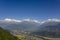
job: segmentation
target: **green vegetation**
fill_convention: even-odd
[[[27,33],[26,35],[26,31],[25,34],[19,34],[18,36],[18,34],[14,36],[9,32],[8,31],[3,29],[0,27],[0,40],[43,40],[41,38],[30,36],[29,37]]]
[[[25,31],[25,34],[18,34],[20,35],[17,34],[14,36],[9,32],[8,31],[3,29],[0,27],[0,40],[42,40],[42,39],[37,37],[31,36],[29,36]]]
[[[42,39],[37,37],[25,35],[15,35],[21,40],[44,40]]]
[[[21,32],[18,34],[19,33],[14,34],[13,32],[14,36],[9,32],[8,31],[3,29],[0,27],[0,40],[60,40],[59,36],[60,38],[60,33],[58,33],[54,28],[53,32],[52,30],[46,30],[50,27],[51,29],[50,25],[48,28],[47,26],[44,30],[46,31],[41,31],[33,32],[31,36],[30,34],[29,36],[30,32]],[[14,32],[15,32],[15,31],[14,30]],[[33,34],[34,34],[34,35],[33,36]]]
[[[0,40],[18,40],[18,38],[12,35],[6,30],[5,30],[0,27]]]

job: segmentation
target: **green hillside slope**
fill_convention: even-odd
[[[3,29],[0,27],[0,40],[18,40],[15,36],[11,35],[8,31]]]

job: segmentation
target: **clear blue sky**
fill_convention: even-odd
[[[29,18],[33,19],[42,20],[50,18],[59,18],[60,20],[60,0],[0,0],[0,19],[9,18],[20,19]]]

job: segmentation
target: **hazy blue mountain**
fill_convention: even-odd
[[[28,20],[30,19],[26,20],[27,19],[23,20],[16,20],[6,19],[8,20],[4,20],[0,21],[0,26],[1,26],[5,29],[12,31],[13,30],[17,30],[17,32],[22,31],[33,31],[33,34],[37,34],[38,32],[39,36],[41,34],[42,36],[43,32],[45,35],[47,32],[47,34],[51,33],[51,35],[55,33],[55,34],[58,33],[60,34],[60,20],[58,19],[49,19],[41,22],[34,20]],[[56,32],[57,29],[58,32]],[[45,32],[46,32],[46,33],[45,34]]]
[[[0,27],[1,25],[4,29],[11,30],[20,30],[29,31],[33,31],[37,30],[37,29],[40,25],[41,24],[34,21],[33,20],[29,21],[23,20],[25,21],[20,22],[10,21],[0,21]]]
[[[53,20],[55,21],[49,20],[50,21],[46,20],[48,21],[43,22],[40,26],[37,31],[31,33],[31,35],[35,35],[48,37],[59,37],[60,39],[60,21]]]

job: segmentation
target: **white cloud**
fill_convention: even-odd
[[[40,23],[38,20],[33,20],[33,22]]]
[[[11,19],[7,18],[3,20],[7,21],[11,21]]]
[[[60,22],[60,19],[48,19],[48,21]]]
[[[52,18],[54,19],[48,19],[41,22],[41,24],[49,22],[60,22],[60,19],[56,19]]]
[[[14,22],[23,22],[24,21],[33,22],[42,24],[48,22],[60,22],[60,19],[53,19],[55,18],[51,19],[45,20],[41,22],[37,20],[33,20],[28,18],[28,19],[19,20],[7,18],[5,18],[4,21],[9,22],[13,21]]]
[[[19,20],[7,18],[5,18],[4,21],[9,22],[13,21],[14,22],[21,22],[26,21],[30,22],[41,23],[37,20],[27,19]]]
[[[21,21],[32,21],[29,19],[24,19]]]
[[[29,19],[24,19],[21,21],[27,21],[31,22],[40,23],[38,20],[34,20],[27,18]]]
[[[11,22],[11,21],[16,22],[21,22],[21,20],[12,19],[8,18],[5,18],[4,21]]]
[[[45,23],[47,21],[42,21],[41,24]]]

